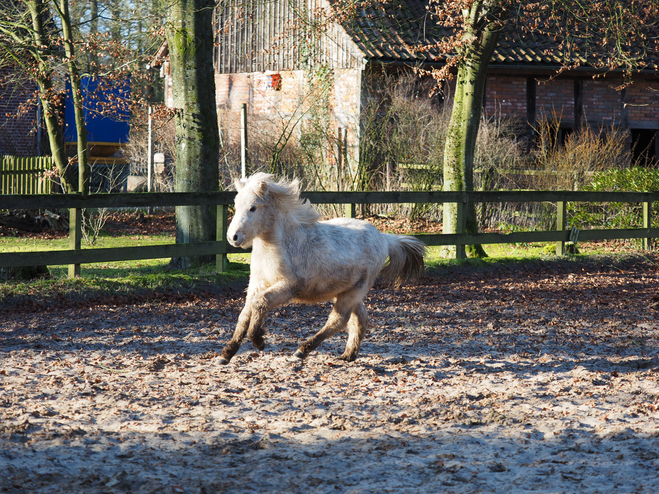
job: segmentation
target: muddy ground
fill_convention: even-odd
[[[345,345],[345,334],[327,341],[303,363],[291,357],[299,343],[322,325],[330,306],[285,306],[269,317],[266,352],[259,353],[247,342],[229,366],[218,365],[218,353],[231,334],[243,301],[243,285],[219,288],[216,294],[115,305],[49,304],[0,310],[0,493],[242,493],[271,492],[294,493],[580,492],[584,493],[659,492],[659,255],[647,255],[580,262],[540,262],[524,266],[451,270],[429,274],[418,285],[396,290],[378,286],[367,299],[371,329],[357,361],[347,364],[336,359]]]

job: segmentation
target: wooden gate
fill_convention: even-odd
[[[51,180],[45,176],[45,172],[52,170],[52,158],[40,156],[38,157],[21,157],[4,155],[1,159],[0,164],[0,194],[49,194],[51,191]]]

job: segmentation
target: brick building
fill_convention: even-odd
[[[289,1],[263,2],[252,0],[232,0],[217,14],[216,87],[220,126],[225,143],[233,144],[239,141],[240,107],[247,103],[250,124],[265,133],[278,131],[276,122],[303,122],[318,99],[313,95],[314,71],[320,64],[332,70],[324,75],[330,87],[320,102],[330,113],[331,132],[340,137],[347,162],[355,162],[358,158],[362,112],[368,99],[377,97],[382,72],[401,73],[418,66],[441,66],[441,55],[434,50],[443,35],[428,16],[427,0],[406,0],[382,3],[376,8],[367,8],[340,24],[334,23],[320,33],[311,30],[332,6],[327,0],[304,1],[305,9]],[[515,118],[530,131],[539,119],[544,117],[560,119],[561,132],[569,132],[582,125],[597,127],[616,125],[630,130],[629,146],[644,149],[651,159],[659,156],[659,72],[650,69],[634,75],[634,85],[621,89],[622,73],[615,71],[605,73],[584,67],[556,75],[562,63],[552,56],[552,41],[503,33],[488,70],[484,112]],[[171,84],[166,60],[161,71],[166,81],[166,100],[171,107]],[[165,44],[158,57],[165,61],[167,51]],[[306,12],[306,18],[300,21],[300,12]],[[451,88],[447,86],[446,94],[450,97]]]
[[[14,80],[12,71],[8,68],[1,68],[0,73],[0,155],[33,156],[41,154],[45,136],[38,123],[41,121],[39,107],[35,100],[36,85],[29,81],[18,82]]]
[[[634,146],[636,152],[644,151],[649,158],[659,157],[659,141],[655,138],[659,129],[659,78],[656,73],[643,73],[635,76],[633,85],[620,89],[623,84],[622,74],[612,72],[601,78],[593,78],[593,71],[583,68],[552,79],[554,67],[547,67],[541,72],[531,66],[519,69],[519,74],[512,75],[505,65],[491,64],[487,80],[485,106],[487,113],[492,114],[498,110],[504,115],[517,118],[531,127],[541,117],[560,118],[560,129],[568,132],[582,125],[588,125],[597,128],[617,125],[630,130],[629,146]]]

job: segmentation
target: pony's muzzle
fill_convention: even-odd
[[[228,242],[233,246],[235,247],[239,247],[243,244],[245,239],[245,235],[243,233],[239,232],[228,232],[227,237]]]

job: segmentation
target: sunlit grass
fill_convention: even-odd
[[[482,259],[472,259],[462,260],[448,259],[442,256],[441,247],[429,247],[425,260],[426,266],[430,269],[440,269],[444,267],[467,264],[474,265],[484,265],[522,263],[543,260],[547,261],[559,259],[555,254],[556,250],[556,243],[543,243],[509,244],[490,244],[482,245],[488,256]],[[578,253],[564,256],[575,260],[595,255],[608,255],[625,252],[634,252],[638,249],[630,242],[584,242],[578,244]]]
[[[170,258],[161,259],[150,259],[96,263],[82,264],[81,269],[81,276],[92,278],[115,278],[135,276],[147,276],[162,273],[173,273],[169,266]],[[174,237],[170,233],[160,235],[134,235],[116,236],[100,235],[95,245],[88,245],[83,242],[82,249],[129,247],[174,244]],[[49,239],[2,237],[0,241],[0,252],[22,252],[60,250],[65,250],[69,248],[67,238]],[[68,265],[58,266],[48,266],[54,279],[66,278],[68,273]],[[249,264],[249,254],[229,254],[229,262],[235,264]],[[214,266],[206,266],[197,271],[197,274],[206,275],[214,272]]]
[[[83,241],[82,245],[82,249],[105,248],[111,248],[153,245],[161,245],[174,243],[174,237],[170,234],[164,234],[160,235],[136,235],[116,236],[100,235],[94,245],[89,245]],[[0,237],[0,251],[5,252],[20,252],[60,250],[64,250],[68,249],[68,238],[44,239],[20,237]]]
[[[79,301],[117,297],[130,298],[136,296],[158,297],[169,294],[194,294],[199,292],[220,290],[222,285],[240,280],[244,284],[249,274],[250,253],[229,254],[229,270],[225,273],[217,273],[213,264],[183,271],[170,268],[170,259],[153,259],[85,264],[81,265],[81,278],[68,279],[68,266],[49,266],[51,278],[31,281],[0,281],[0,306],[18,303],[30,303],[35,300],[64,299]],[[483,246],[489,257],[482,259],[455,260],[442,257],[440,247],[429,247],[425,261],[429,272],[464,266],[486,266],[510,264],[522,264],[533,261],[558,259],[554,254],[556,244],[544,243],[522,244],[492,244]],[[31,239],[2,237],[0,241],[0,251],[5,252],[18,252],[68,249],[68,239]],[[173,236],[168,235],[100,236],[95,247],[83,246],[84,249],[122,247],[173,243]],[[585,242],[578,245],[580,254],[570,257],[576,260],[592,255],[635,250],[631,244],[615,243],[613,250],[610,243]]]
[[[171,276],[178,272],[170,267],[170,257],[161,259],[149,259],[85,264],[81,265],[81,277],[98,278],[115,278],[166,275]],[[229,272],[241,272],[249,267],[249,254],[229,254]],[[199,276],[213,276],[216,272],[214,264],[184,271]],[[68,266],[50,266],[51,275],[55,278],[66,278],[68,274]]]
[[[29,281],[0,281],[0,306],[15,303],[53,298],[84,301],[90,299],[139,296],[150,293],[157,297],[168,294],[192,294],[199,290],[212,291],[228,283],[247,278],[249,271],[249,254],[230,254],[227,273],[217,273],[213,264],[184,270],[171,269],[169,258],[81,264],[81,278],[68,279],[68,265],[55,265],[49,266],[50,275],[49,279],[40,279]],[[170,234],[162,235],[139,235],[115,236],[101,235],[94,246],[83,245],[82,249],[160,245],[174,243],[174,237]],[[68,239],[42,239],[2,237],[0,241],[0,252],[18,252],[60,250],[68,249]]]
[[[166,273],[171,275],[173,271],[169,268],[170,258],[83,264],[81,268],[81,276],[92,278],[114,278],[138,276],[148,276]],[[482,262],[490,262],[538,259],[554,257],[555,244],[547,243],[527,243],[523,244],[491,244],[483,246],[489,257]],[[174,238],[170,233],[160,235],[146,235],[116,236],[100,235],[95,246],[83,245],[83,249],[100,248],[112,248],[136,246],[174,244]],[[2,237],[0,241],[0,252],[21,252],[69,249],[67,238],[55,239],[42,239]],[[442,257],[441,247],[429,247],[425,263],[431,267],[444,265],[456,261]],[[602,243],[586,242],[578,245],[580,255],[611,253],[611,248]],[[250,253],[229,254],[229,262],[240,271],[247,269],[250,259]],[[53,278],[58,279],[66,278],[69,266],[49,266]],[[197,273],[202,276],[214,273],[214,266],[206,266]],[[619,243],[617,249],[626,249],[624,244]]]
[[[57,250],[64,250],[68,249],[68,239],[65,238],[51,239],[46,240],[30,238],[1,237],[0,240],[0,252],[25,252]]]

